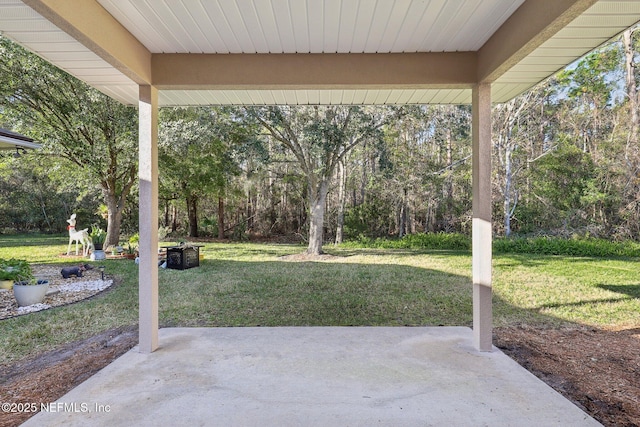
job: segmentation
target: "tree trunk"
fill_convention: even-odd
[[[407,222],[407,201],[408,189],[404,187],[403,191],[403,195],[400,208],[399,217],[398,234],[398,238],[402,238],[406,234]]]
[[[124,203],[118,203],[118,199],[115,194],[110,194],[103,191],[104,198],[108,209],[107,224],[107,235],[104,244],[104,248],[112,246],[118,245],[120,237],[120,231],[122,219],[122,214],[124,207]]]
[[[197,196],[188,195],[186,199],[187,208],[188,212],[189,224],[189,237],[198,237],[197,209]]]
[[[344,161],[340,161],[338,165],[339,186],[338,191],[338,200],[337,223],[336,236],[335,240],[335,244],[339,244],[343,242],[344,214],[346,199],[346,166]]]
[[[175,233],[176,232],[178,227],[177,216],[177,208],[174,202],[172,205],[172,216],[171,227],[172,233]]]
[[[247,230],[250,230],[252,226],[252,219],[254,210],[255,210],[253,202],[253,197],[251,189],[249,184],[247,191],[246,198],[246,216],[247,220],[246,227],[247,225]]]
[[[447,165],[449,169],[446,180],[446,188],[447,208],[449,215],[453,208],[453,178],[452,165],[453,161],[452,150],[453,150],[452,143],[452,137],[450,129],[446,129],[446,147]]]
[[[224,200],[222,197],[218,197],[218,236],[219,239],[223,239],[225,238],[224,229],[225,231],[224,220]]]
[[[509,237],[511,233],[511,220],[513,212],[511,198],[513,174],[512,173],[512,164],[511,160],[512,148],[511,144],[507,144],[505,155],[505,180],[504,199],[503,210],[504,218],[505,236]]]
[[[120,186],[117,183],[119,179],[111,175],[101,181],[100,185],[103,197],[108,210],[106,237],[103,248],[119,244],[122,216],[125,206],[126,198],[130,191],[136,181],[136,176],[137,168],[132,166],[122,178],[122,185],[119,194],[116,189]]]
[[[625,57],[625,72],[626,92],[629,99],[630,123],[631,127],[628,140],[628,146],[637,147],[638,141],[638,136],[640,125],[640,116],[638,110],[639,104],[638,93],[636,83],[636,66],[634,60],[634,56],[635,54],[632,43],[632,31],[629,29],[624,32],[622,37]]]
[[[112,213],[110,210],[107,219],[107,227],[108,233],[103,247],[106,248],[110,246],[117,246],[119,242],[121,222],[122,220],[122,209],[117,209]]]
[[[307,250],[307,254],[312,255],[319,255],[323,253],[322,249],[323,239],[323,233],[325,206],[326,198],[328,191],[328,182],[323,179],[317,189],[310,189],[310,216],[309,237],[309,241]]]
[[[435,214],[435,210],[433,207],[436,203],[432,198],[428,198],[428,208],[427,213],[425,219],[425,232],[434,232],[435,230],[435,221],[436,223]]]
[[[302,231],[304,224],[306,224],[308,213],[311,207],[301,203],[298,207],[297,212],[297,217],[296,232],[300,233]],[[301,199],[309,203],[309,200],[313,200],[313,197],[309,193],[309,185],[302,186],[302,194]]]
[[[367,172],[367,141],[365,140],[363,144],[363,152],[362,173],[360,191],[360,201],[355,200],[354,206],[365,203],[366,187],[368,181]]]

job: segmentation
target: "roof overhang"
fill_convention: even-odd
[[[21,134],[4,129],[0,128],[0,150],[27,149],[37,149],[41,148],[41,144],[35,143],[33,139]]]
[[[126,104],[137,104],[139,84],[158,87],[160,105],[224,104],[342,104],[471,103],[471,86],[480,83],[492,83],[492,100],[501,103],[523,92],[615,36],[640,20],[640,1],[616,0],[463,0],[452,2],[433,0],[390,2],[383,0],[264,0],[192,2],[185,0],[86,0],[79,2],[55,0],[0,0],[0,30],[7,36],[108,95]]]

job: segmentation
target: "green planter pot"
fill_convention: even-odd
[[[8,290],[12,289],[13,285],[13,280],[0,280],[0,289],[8,289]]]
[[[21,284],[17,282],[13,284],[14,295],[20,307],[27,306],[43,302],[45,296],[49,286],[48,280],[39,280],[37,285],[33,285]]]

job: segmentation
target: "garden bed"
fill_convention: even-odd
[[[34,276],[49,280],[49,291],[42,304],[37,304],[25,307],[19,307],[14,297],[12,290],[0,290],[0,320],[3,319],[72,303],[91,297],[103,291],[108,288],[113,284],[113,280],[108,278],[101,280],[101,272],[96,268],[83,272],[83,277],[77,277],[73,276],[67,279],[63,278],[60,272],[63,266],[57,265],[32,265]]]

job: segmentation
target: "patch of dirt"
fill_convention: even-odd
[[[100,334],[84,340],[68,344],[57,350],[42,354],[32,359],[1,367],[0,372],[0,402],[20,404],[36,404],[38,411],[41,403],[47,404],[55,401],[137,344],[138,340],[137,326],[129,326],[106,331]],[[36,413],[31,412],[3,410],[0,420],[0,427],[11,427],[20,425]]]
[[[494,344],[521,365],[569,399],[605,426],[627,427],[640,425],[640,328],[617,331],[609,331],[583,327],[552,329],[522,327],[497,328],[494,332]]]
[[[282,256],[278,258],[283,261],[294,262],[319,261],[330,261],[335,260],[343,258],[338,256],[328,254],[312,255],[305,253],[301,253],[297,254]]]

